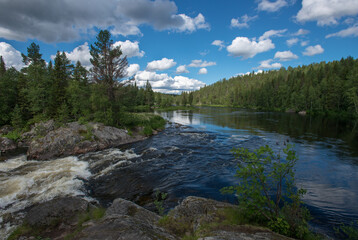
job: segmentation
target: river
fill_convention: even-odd
[[[287,144],[293,144],[299,158],[296,166],[296,184],[308,191],[303,200],[314,218],[310,223],[315,231],[326,233],[330,236],[334,235],[333,227],[341,223],[349,223],[358,218],[358,127],[353,123],[318,117],[301,116],[297,114],[260,112],[228,108],[203,107],[190,111],[175,111],[158,113],[171,122],[164,131],[143,141],[118,148],[45,162],[35,161],[27,161],[25,156],[17,156],[0,163],[0,223],[5,222],[4,217],[10,213],[20,212],[31,205],[65,195],[79,195],[99,202],[107,207],[118,196],[137,202],[149,209],[154,209],[153,200],[156,191],[169,193],[165,203],[167,211],[185,197],[191,195],[206,197],[235,203],[235,197],[221,194],[220,189],[234,184],[238,181],[234,176],[237,163],[230,151],[233,147],[257,148],[263,145],[269,145],[277,152]],[[3,235],[14,227],[8,223],[3,225]]]

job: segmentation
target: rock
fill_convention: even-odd
[[[304,116],[307,114],[306,111],[299,111],[298,114]]]
[[[169,214],[169,220],[166,226],[170,232],[183,235],[183,232],[178,232],[178,230],[182,231],[185,230],[187,231],[186,235],[194,234],[202,240],[217,240],[230,239],[254,240],[258,239],[262,240],[271,239],[284,240],[291,239],[275,233],[268,229],[260,227],[245,225],[224,224],[225,217],[223,213],[225,209],[236,209],[235,205],[204,198],[189,196],[182,201],[181,204],[174,208]]]
[[[0,154],[8,151],[13,150],[17,148],[16,143],[12,140],[4,137],[0,137]]]
[[[64,198],[59,198],[43,203],[31,208],[27,214],[25,218],[25,222],[29,224],[30,226],[43,228],[55,223],[73,224],[77,219],[77,215],[82,212],[86,211],[90,205],[86,200],[76,197],[62,197]]]
[[[145,240],[158,239],[179,239],[172,235],[162,228],[157,225],[157,223],[160,217],[154,213],[147,210],[129,201],[122,199],[116,199],[111,206],[107,209],[105,217],[98,223],[91,224],[80,233],[75,239],[88,240],[100,240],[104,239],[109,240],[134,240],[141,239]]]
[[[1,127],[0,130],[0,135],[5,135],[13,131],[14,129],[14,128],[8,125],[5,125]]]
[[[46,136],[48,132],[55,130],[55,121],[52,119],[46,122],[35,123],[32,127],[30,131],[23,134],[22,135],[22,139],[27,140],[31,139],[35,137],[41,137]]]
[[[62,127],[47,132],[45,136],[32,138],[27,154],[29,159],[47,160],[51,158],[82,154],[84,153],[101,150],[112,147],[117,147],[121,145],[130,143],[141,140],[145,138],[139,134],[132,134],[135,136],[129,136],[126,130],[95,123],[90,123],[86,125],[82,125],[76,122],[69,123]],[[47,130],[52,129],[52,125],[49,123],[44,125]],[[31,132],[25,136],[31,136]]]

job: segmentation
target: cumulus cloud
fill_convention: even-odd
[[[258,10],[260,11],[275,12],[279,10],[283,7],[288,6],[288,3],[284,0],[277,0],[273,2],[272,2],[268,0],[261,0],[258,5]]]
[[[216,65],[216,62],[209,62],[201,60],[192,60],[192,62],[187,66],[192,67],[198,67],[202,68],[210,66],[212,66]]]
[[[247,28],[249,27],[248,23],[251,21],[255,20],[258,16],[253,16],[251,17],[246,14],[236,19],[234,17],[231,21],[231,27],[236,28],[234,27],[239,28]]]
[[[303,55],[310,56],[311,56],[323,53],[324,51],[324,49],[320,46],[322,45],[317,44],[319,45],[311,46],[307,47],[303,53]]]
[[[139,73],[140,67],[138,64],[130,64],[127,69],[127,77],[131,77],[134,76],[138,71]]]
[[[275,59],[279,59],[281,61],[289,61],[294,59],[298,59],[298,56],[294,54],[290,51],[283,51],[281,52],[279,51],[275,53],[274,57]]]
[[[301,44],[299,44],[303,47],[308,45],[309,43],[309,41],[301,41]]]
[[[11,45],[5,42],[0,42],[0,56],[2,56],[6,66],[6,68],[14,67],[15,68],[18,70],[25,66],[24,65],[22,61],[22,57],[20,52],[17,50]]]
[[[176,72],[177,74],[188,73],[190,72],[186,69],[186,65],[181,65],[177,67]]]
[[[260,62],[260,66],[257,67],[257,69],[268,69],[281,68],[282,66],[281,64],[276,62],[277,63],[270,63],[274,60],[270,59],[269,60],[265,60]]]
[[[261,40],[257,42],[253,40],[252,41],[246,37],[236,37],[232,42],[232,44],[227,47],[227,51],[233,56],[237,57],[241,57],[244,59],[251,58],[260,53],[268,51],[275,48],[275,46],[270,39]]]
[[[124,41],[118,41],[113,44],[114,47],[120,46],[122,53],[129,58],[134,57],[143,57],[145,53],[145,52],[140,50],[138,41],[132,42],[128,40]]]
[[[178,10],[175,2],[168,0],[108,0],[104,1],[88,0],[63,0],[51,1],[35,0],[31,1],[23,0],[2,0],[0,3],[0,37],[13,40],[19,40],[23,41],[32,38],[47,42],[56,42],[73,41],[89,33],[95,28],[107,28],[111,29],[112,34],[120,34],[125,36],[141,34],[139,26],[143,24],[152,26],[155,30],[169,30],[181,32],[191,32],[201,29],[210,29],[209,24],[205,21],[205,17],[200,13],[193,18],[184,14],[178,14]]]
[[[223,50],[221,49],[225,47],[225,46],[223,41],[221,40],[214,40],[212,43],[212,45],[220,47],[219,48],[219,50]]]
[[[309,30],[301,29],[299,29],[295,34],[294,32],[293,36],[297,36],[306,35],[310,32]]]
[[[338,20],[343,17],[348,16],[353,16],[358,14],[358,0],[302,0],[302,7],[296,16],[296,18],[299,22],[316,21],[319,26],[330,25],[338,24]]]
[[[199,74],[203,75],[208,73],[207,69],[206,68],[202,68],[198,71],[198,75]]]
[[[89,47],[87,42],[84,43],[84,44],[77,47],[70,52],[65,52],[68,59],[75,63],[78,61],[80,61],[82,65],[88,69],[92,66],[90,62],[90,58],[91,58]],[[52,55],[51,58],[54,59],[56,55]]]
[[[141,71],[136,74],[135,79],[139,87],[144,87],[147,81],[149,81],[153,89],[153,91],[172,94],[178,94],[184,91],[191,91],[198,90],[206,84],[196,79],[187,78],[189,77],[179,76],[171,77],[166,74],[158,74],[155,72]]]
[[[281,30],[270,30],[265,32],[259,39],[259,41],[260,41],[271,38],[272,37],[281,37],[283,33],[284,33],[288,30],[287,29],[283,29]]]
[[[356,25],[351,27],[350,27],[346,29],[342,30],[338,32],[326,35],[326,38],[337,37],[357,37],[358,35],[358,25]]]
[[[299,39],[297,38],[292,38],[287,40],[286,39],[286,43],[288,46],[292,46],[298,43],[299,41]]]
[[[149,71],[166,70],[170,68],[175,66],[176,64],[173,59],[163,58],[160,60],[156,60],[148,63],[146,69]]]
[[[186,32],[184,31],[191,32],[195,31],[198,29],[203,29],[210,30],[210,25],[205,21],[205,17],[200,13],[194,18],[192,18],[184,14],[179,14],[180,18],[181,16],[184,21],[184,24],[177,29],[177,31]]]

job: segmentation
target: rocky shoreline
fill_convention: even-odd
[[[46,160],[54,159],[52,158],[71,156],[96,151],[102,150],[107,148],[116,147],[127,144],[146,139],[146,136],[142,133],[143,129],[142,127],[138,127],[131,132],[131,135],[126,129],[119,129],[114,127],[106,126],[100,123],[92,123],[82,124],[75,122],[65,124],[62,126],[56,127],[55,121],[51,120],[46,122],[34,124],[30,131],[23,133],[17,142],[5,137],[0,137],[0,152],[3,154],[10,153],[19,148],[27,148],[27,159]],[[11,127],[2,127],[0,133],[4,135],[12,131]]]
[[[104,211],[101,217],[83,219],[83,215],[99,208],[94,204],[77,197],[65,197],[51,200],[33,207],[26,214],[23,225],[19,227],[16,234],[13,233],[9,238],[14,239],[30,240],[34,239],[48,239],[58,240],[62,239],[101,240],[124,239],[128,240],[147,239],[165,239],[169,240],[182,239],[197,239],[206,240],[237,239],[254,240],[259,239],[264,240],[273,239],[282,240],[291,239],[275,233],[265,228],[246,225],[237,225],[225,222],[224,219],[225,212],[235,211],[235,206],[227,203],[219,202],[214,200],[191,196],[186,198],[177,206],[169,212],[167,216],[162,217],[155,213],[145,209],[134,203],[121,198],[115,199],[110,207]],[[22,233],[20,229],[24,229]]]

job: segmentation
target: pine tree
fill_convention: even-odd
[[[5,62],[4,61],[2,56],[0,56],[0,77],[1,77],[5,74],[6,70]]]
[[[114,47],[110,32],[107,30],[101,30],[96,38],[97,40],[94,45],[91,45],[90,53],[92,57],[90,60],[93,66],[91,69],[91,72],[93,76],[93,79],[96,83],[105,85],[107,89],[107,94],[110,100],[113,101],[115,97],[114,89],[117,84],[126,74],[126,69],[128,65],[127,58],[122,56],[122,52],[119,46]]]

